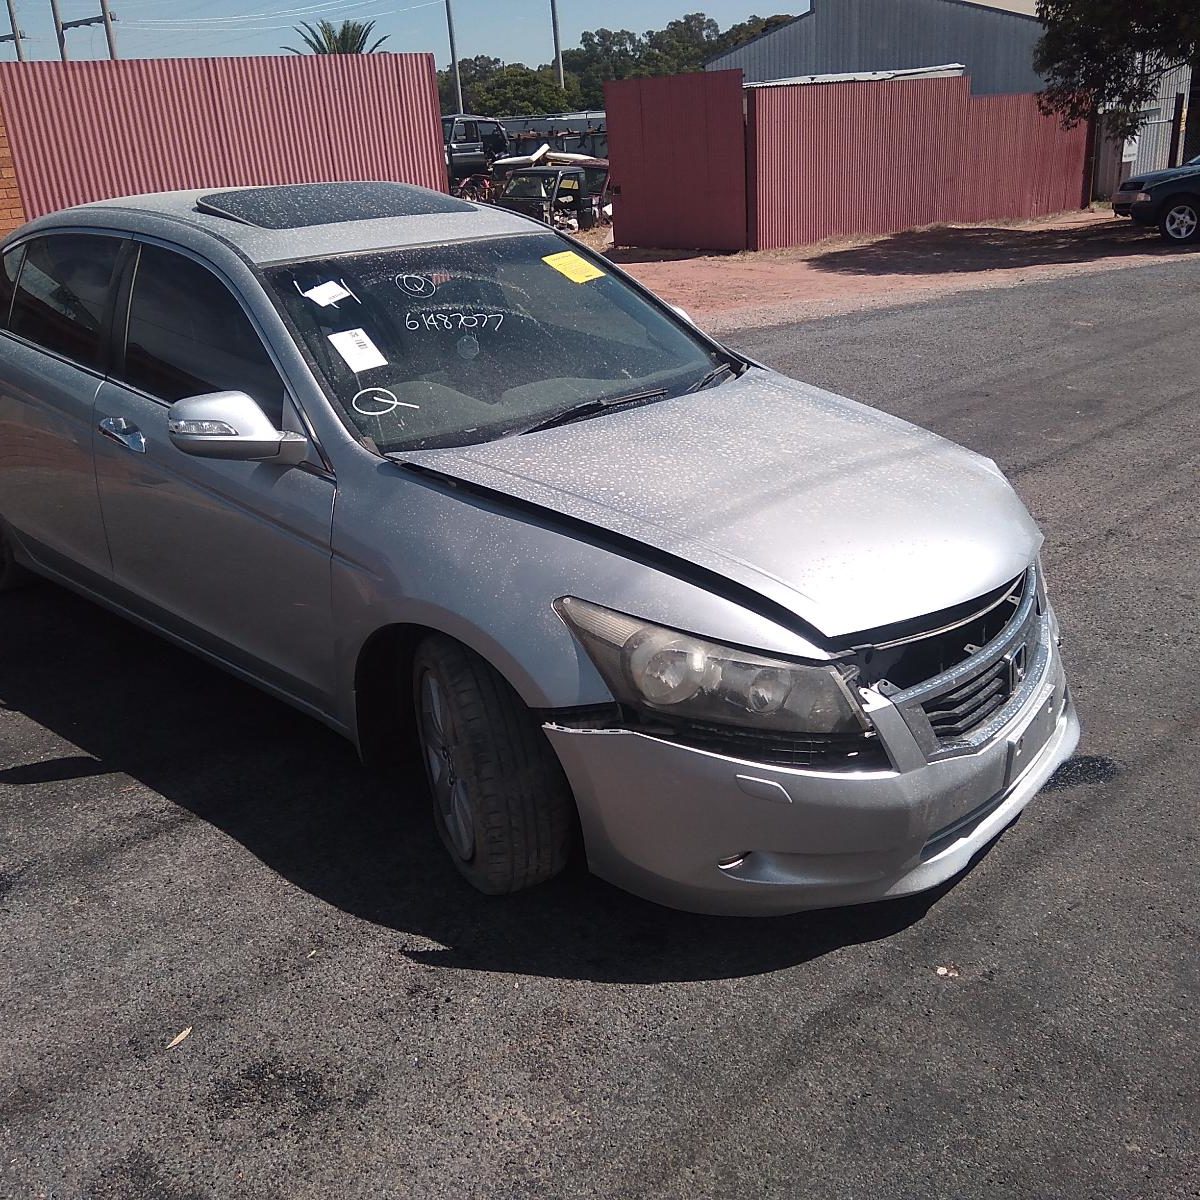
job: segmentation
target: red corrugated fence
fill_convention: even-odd
[[[1064,132],[1056,118],[1041,116],[1034,95],[973,97],[967,77],[753,87],[744,90],[745,128],[732,122],[734,85],[741,94],[739,71],[711,73],[722,82],[703,87],[690,76],[624,81],[606,88],[614,181],[622,188],[614,208],[616,241],[621,245],[705,249],[772,249],[815,242],[828,237],[886,233],[928,224],[1032,217],[1082,206],[1087,135],[1085,127]],[[729,188],[745,178],[745,235],[737,237],[738,209],[728,203]],[[722,118],[719,127],[709,115],[718,103]]]
[[[433,57],[427,53],[237,58],[0,63],[0,103],[26,213],[30,218],[64,206],[125,194],[187,188],[370,178],[398,180],[446,190]]]

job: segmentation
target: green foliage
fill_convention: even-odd
[[[578,106],[578,92],[572,97],[571,91],[558,88],[553,72],[545,69],[535,70],[523,65],[516,64],[503,67],[485,81],[476,85],[472,92],[474,111],[489,115],[541,114],[568,111]]]
[[[353,20],[344,20],[339,27],[327,20],[321,20],[315,25],[304,23],[294,29],[304,42],[306,49],[287,47],[282,48],[294,54],[310,53],[321,54],[352,54],[375,53],[389,35],[383,35],[368,47],[368,43],[375,26],[375,21],[362,22]]]
[[[585,108],[603,108],[603,82],[633,77],[700,71],[709,59],[792,20],[791,16],[751,17],[721,32],[716,22],[698,11],[672,21],[662,29],[639,34],[627,29],[614,30],[603,28],[582,32],[580,46],[562,51],[566,90],[557,89],[551,64],[532,70],[522,64],[504,65],[500,60],[483,56],[459,61],[465,110],[489,115],[542,114]],[[443,113],[455,110],[451,71],[439,71],[438,84]]]
[[[1195,58],[1200,51],[1200,5],[1192,0],[1039,0],[1037,14],[1045,29],[1035,53],[1034,68],[1048,80],[1040,99],[1044,112],[1057,112],[1068,128],[1100,111],[1107,112],[1106,125],[1119,138],[1137,132],[1142,111],[1153,105],[1162,73]]]

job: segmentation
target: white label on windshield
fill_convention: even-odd
[[[353,330],[329,334],[328,339],[352,371],[356,373],[387,365],[387,361],[364,330],[360,328]]]
[[[326,307],[350,296],[351,292],[338,282],[330,280],[301,293],[307,298],[322,307]]]

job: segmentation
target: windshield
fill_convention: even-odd
[[[702,381],[726,357],[711,349],[681,320],[672,319],[608,269],[556,235],[538,233],[417,248],[355,254],[268,268],[266,279],[294,322],[327,387],[358,430],[383,453],[485,441],[511,433],[587,400],[613,400],[651,390],[675,396]]]
[[[503,198],[530,199],[536,199],[540,200],[548,198],[552,189],[554,180],[552,176],[540,175],[528,175],[514,174],[509,177],[502,193]]]

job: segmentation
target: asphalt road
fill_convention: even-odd
[[[578,875],[504,902],[475,896],[443,865],[410,778],[364,780],[347,745],[291,711],[48,585],[0,598],[0,1196],[140,1200],[531,1197],[1104,1197],[1193,1197],[1200,1193],[1197,990],[1200,596],[1200,255],[1191,261],[953,297],[941,302],[744,333],[729,340],[789,372],[922,422],[999,460],[1045,529],[1046,560],[1085,731],[1080,756],[963,879],[929,896],[866,908],[754,922],[691,917],[655,908]]]

